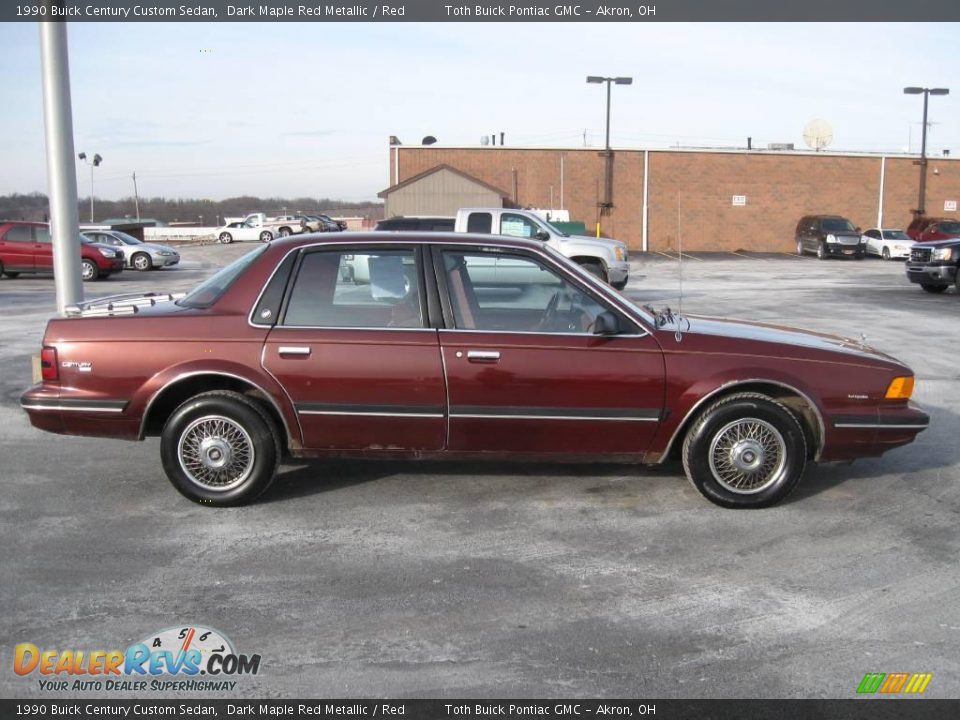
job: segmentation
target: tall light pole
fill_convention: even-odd
[[[949,95],[949,89],[945,88],[905,87],[903,92],[910,95],[923,94],[924,98],[923,109],[922,134],[920,171],[918,206],[915,212],[917,216],[925,215],[925,202],[927,167],[926,144],[928,120],[928,101],[929,95]]]
[[[98,167],[101,163],[103,159],[100,155],[95,153],[92,159],[88,159],[85,152],[80,152],[77,157],[86,163],[90,168],[90,223],[94,223],[94,200],[93,177],[93,171],[94,167]]]
[[[599,84],[606,83],[607,87],[606,100],[606,122],[605,145],[605,186],[604,199],[600,206],[601,214],[606,213],[613,207],[612,196],[612,176],[613,172],[612,153],[610,146],[611,84],[624,85],[630,85],[634,80],[630,77],[615,77],[587,76],[586,81],[591,84]]]

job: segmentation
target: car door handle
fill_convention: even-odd
[[[281,355],[309,356],[311,353],[311,348],[308,346],[280,346],[278,349],[278,354]]]
[[[472,350],[467,353],[468,362],[487,362],[494,363],[500,360],[501,355],[499,351],[486,351]]]

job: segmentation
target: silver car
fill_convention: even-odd
[[[177,265],[180,260],[179,252],[168,246],[144,242],[124,232],[113,230],[87,230],[80,234],[96,242],[121,248],[124,252],[127,267],[142,271]]]

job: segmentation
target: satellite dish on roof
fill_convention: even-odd
[[[805,125],[803,132],[804,140],[808,147],[817,151],[824,149],[829,146],[833,138],[833,129],[829,122],[825,120],[817,118],[812,120]]]
[[[434,144],[438,141],[433,135],[427,135],[422,140],[422,145],[430,145]]]

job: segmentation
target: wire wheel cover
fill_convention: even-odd
[[[726,425],[713,435],[709,450],[709,467],[716,481],[727,490],[740,494],[758,493],[779,481],[785,475],[787,454],[786,444],[780,432],[768,422],[755,418],[741,418]]]
[[[178,456],[181,467],[189,480],[207,489],[225,491],[242,484],[249,476],[253,469],[255,454],[253,443],[248,433],[236,422],[223,416],[205,416],[195,420],[182,432],[178,446]]]

